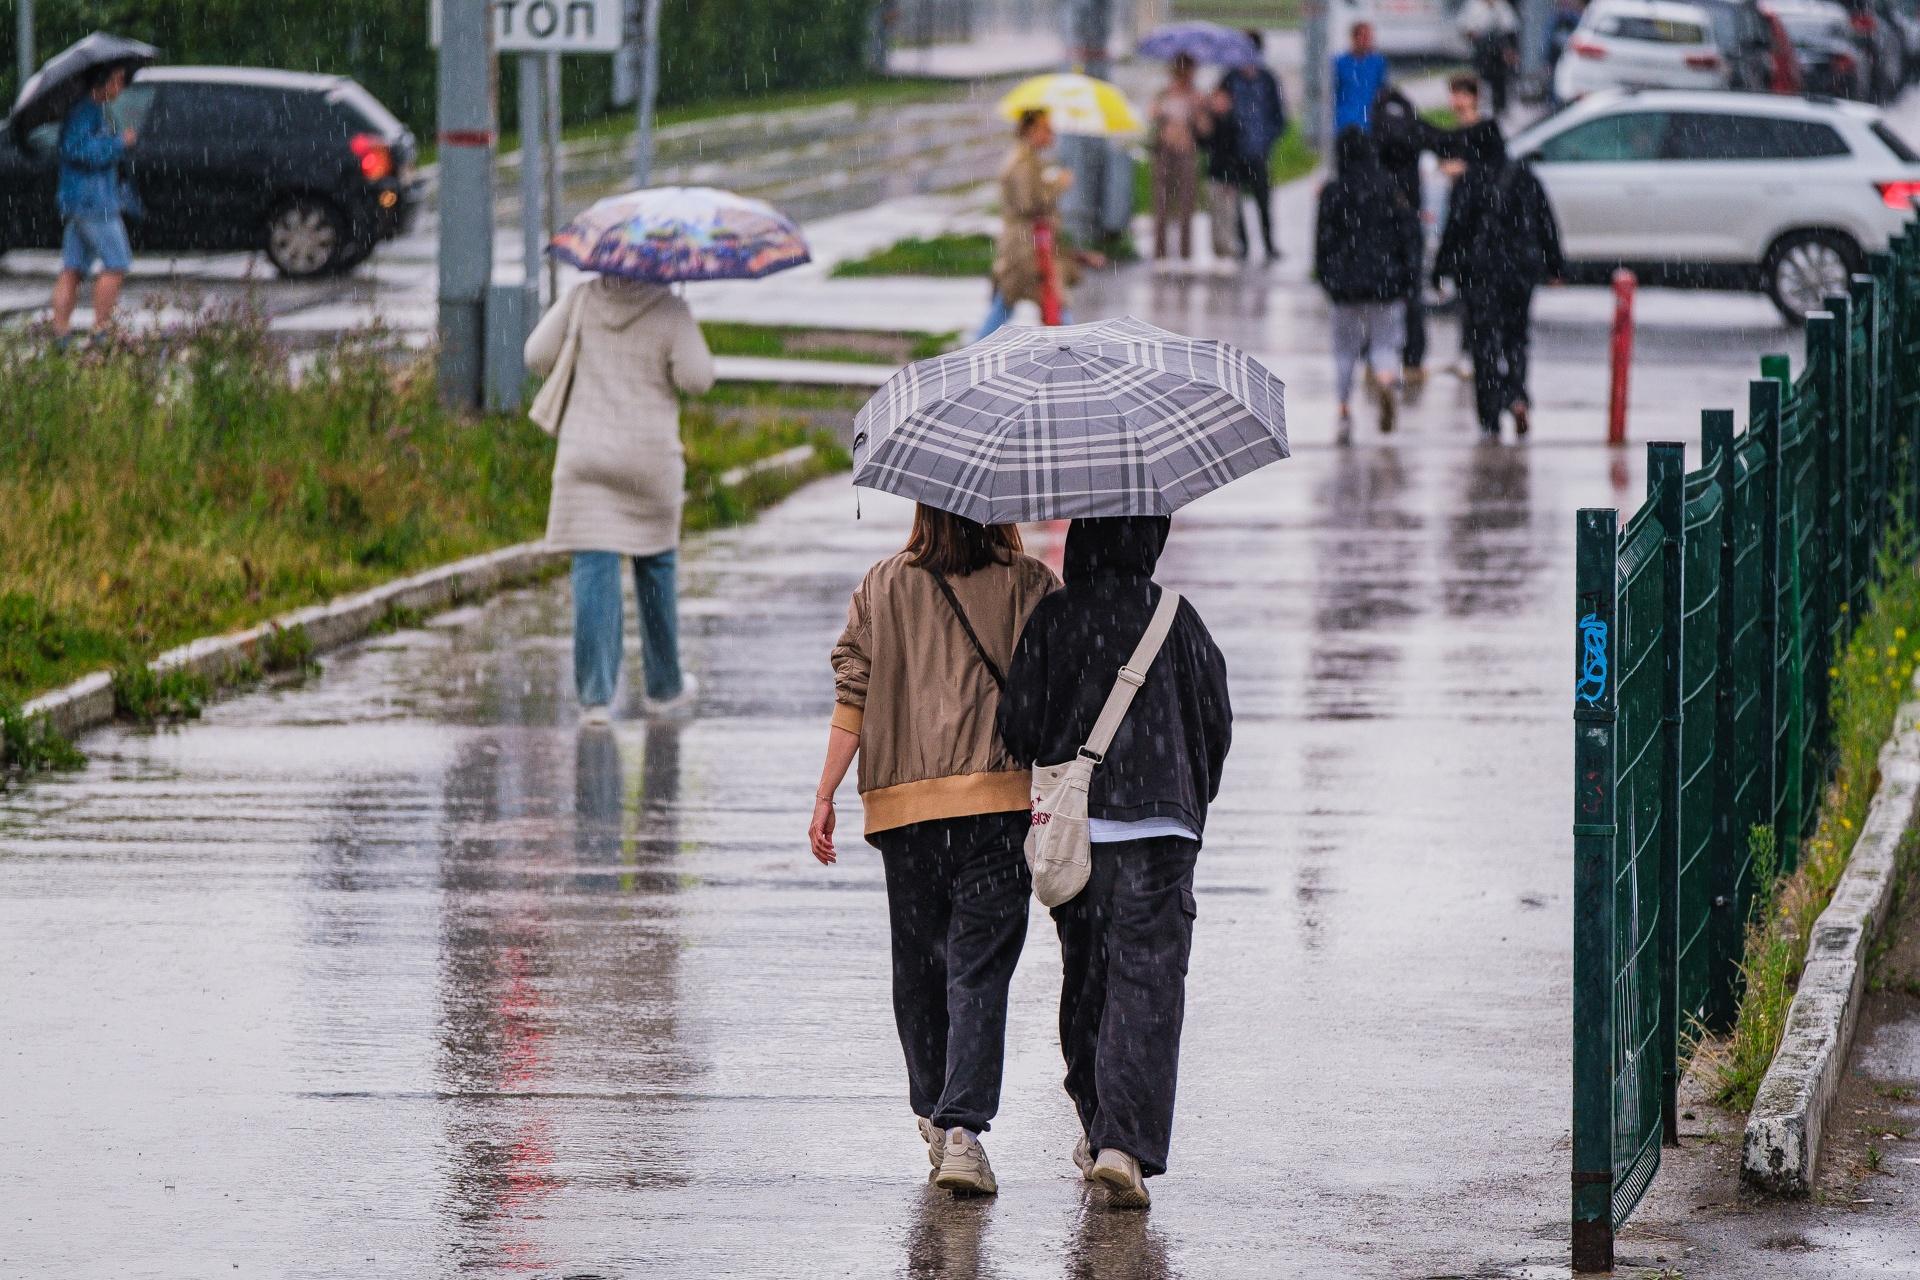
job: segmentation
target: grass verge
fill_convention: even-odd
[[[831,362],[898,364],[940,355],[958,340],[958,333],[838,329],[718,322],[702,322],[701,327],[710,349],[717,355],[816,360]]]
[[[995,245],[993,236],[981,233],[943,234],[929,238],[909,237],[859,259],[846,260],[836,265],[830,273],[835,277],[898,276],[985,277],[991,272]]]
[[[1779,1044],[1815,921],[1828,904],[1845,867],[1878,781],[1877,757],[1909,692],[1920,654],[1920,568],[1910,555],[1883,557],[1881,585],[1875,589],[1873,608],[1863,617],[1833,673],[1833,734],[1837,763],[1812,836],[1803,842],[1798,865],[1784,879],[1761,878],[1762,896],[1747,932],[1743,962],[1744,988],[1734,1030],[1716,1050],[1710,1069],[1717,1101],[1732,1110],[1748,1111]]]
[[[0,403],[7,406],[8,428],[0,434],[0,533],[0,735],[8,768],[17,773],[72,763],[74,755],[18,710],[27,699],[93,671],[112,671],[118,711],[140,721],[192,716],[209,690],[147,667],[154,654],[197,637],[242,629],[289,610],[364,589],[415,571],[539,536],[544,526],[553,443],[520,415],[463,416],[440,406],[430,364],[401,354],[382,334],[357,335],[340,343],[296,379],[256,313],[232,310],[179,330],[81,354],[58,354],[33,341],[0,350]],[[682,418],[690,488],[685,521],[693,529],[732,523],[847,460],[830,437],[789,416],[778,392],[768,392],[756,417],[743,422],[713,406],[691,405]],[[312,641],[297,627],[270,635],[260,657],[267,671],[312,669]],[[812,462],[724,489],[718,475],[802,443],[817,445]]]

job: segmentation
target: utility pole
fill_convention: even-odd
[[[1551,70],[1547,65],[1548,46],[1554,15],[1554,0],[1522,0],[1520,12],[1521,24],[1521,38],[1520,45],[1522,82],[1529,93],[1543,88],[1547,76]]]
[[[1064,202],[1064,216],[1069,232],[1084,246],[1098,245],[1106,229],[1101,216],[1107,166],[1111,161],[1109,141],[1103,138],[1063,136],[1060,145],[1064,159],[1074,176],[1073,186]],[[1067,45],[1070,69],[1104,80],[1110,73],[1107,49],[1112,17],[1111,0],[1071,0],[1068,11]]]
[[[1304,136],[1322,156],[1326,156],[1329,131],[1329,113],[1326,86],[1331,55],[1328,28],[1331,19],[1329,0],[1307,0],[1303,15],[1305,23],[1302,120]]]
[[[538,315],[545,227],[543,168],[544,136],[546,126],[543,88],[545,71],[541,54],[523,53],[518,56],[518,113],[520,140],[521,215],[525,288],[528,296],[528,315]]]
[[[462,409],[478,408],[482,399],[485,301],[493,269],[493,207],[492,174],[496,139],[493,103],[491,8],[489,0],[443,0],[438,70],[438,133],[441,176],[438,201],[439,387],[443,403]]]
[[[549,242],[557,231],[562,189],[562,66],[560,53],[544,54],[546,77],[545,114],[544,123],[546,135],[545,162],[545,237]],[[559,296],[559,262],[548,258],[548,293],[556,301]]]
[[[16,94],[34,72],[36,63],[34,0],[16,0],[17,75]]]
[[[643,0],[639,55],[640,59],[634,171],[634,181],[637,188],[650,186],[655,148],[654,142],[655,110],[659,79],[659,39],[661,0]]]

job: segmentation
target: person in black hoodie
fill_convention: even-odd
[[[1373,143],[1360,128],[1349,126],[1336,137],[1337,176],[1320,192],[1315,232],[1315,273],[1329,300],[1341,440],[1351,433],[1350,397],[1357,363],[1364,356],[1368,361],[1379,397],[1381,431],[1392,431],[1403,341],[1406,297],[1418,280],[1420,263],[1416,250],[1419,220],[1399,187],[1379,166]]]
[[[1185,982],[1195,908],[1192,884],[1207,815],[1232,737],[1225,662],[1192,604],[1182,600],[1169,633],[1092,779],[1088,806],[1094,851],[1090,880],[1079,895],[1052,910],[1065,964],[1059,1024],[1068,1090],[1085,1130],[1073,1156],[1084,1177],[1107,1185],[1115,1207],[1147,1207],[1144,1178],[1165,1172],[1170,1142]],[[1013,759],[1028,764],[1071,760],[1086,741],[1122,665],[1142,636],[1162,594],[1151,577],[1171,526],[1164,516],[1075,519],[1065,540],[1064,588],[1040,600],[1014,650],[998,715],[998,730]]]
[[[1556,220],[1543,186],[1527,164],[1509,158],[1497,123],[1485,120],[1466,129],[1460,141],[1467,167],[1454,188],[1447,223],[1433,269],[1434,278],[1451,277],[1459,286],[1467,345],[1473,359],[1476,409],[1483,434],[1498,438],[1502,412],[1512,412],[1517,436],[1526,436],[1530,426],[1530,400],[1526,389],[1532,294],[1539,283],[1559,280],[1564,268]]]
[[[1417,217],[1412,225],[1412,255],[1416,265],[1415,277],[1406,295],[1404,334],[1401,357],[1404,383],[1410,386],[1425,377],[1426,331],[1422,273],[1425,257],[1425,223],[1430,216],[1424,210],[1420,163],[1423,152],[1440,152],[1446,147],[1443,132],[1420,117],[1414,105],[1397,86],[1389,83],[1381,92],[1373,107],[1370,135],[1376,147],[1381,168],[1395,184]]]

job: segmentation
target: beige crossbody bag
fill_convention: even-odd
[[[554,367],[540,388],[528,410],[529,418],[547,434],[557,437],[568,405],[578,356],[581,323],[586,285],[575,287],[564,302],[570,309],[562,342]]]
[[[1049,908],[1071,900],[1086,886],[1091,870],[1091,845],[1088,812],[1088,791],[1093,771],[1102,760],[1168,634],[1182,597],[1164,587],[1157,607],[1130,659],[1122,666],[1087,741],[1073,759],[1058,764],[1033,766],[1031,787],[1032,819],[1024,847],[1037,900]]]

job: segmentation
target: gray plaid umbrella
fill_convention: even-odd
[[[1163,515],[1260,466],[1289,456],[1281,382],[1260,364],[1227,343],[1183,337],[1128,316],[1091,324],[1038,328],[1008,327],[960,351],[913,364],[896,373],[862,409],[855,422],[853,482],[929,504],[986,524],[1090,516]]]

